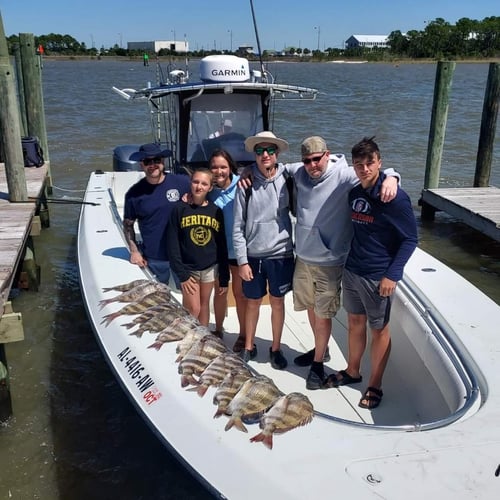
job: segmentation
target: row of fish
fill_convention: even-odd
[[[130,334],[141,338],[145,332],[156,335],[155,341],[149,347],[159,350],[164,343],[178,341],[177,354],[178,371],[181,377],[181,386],[203,397],[210,386],[216,388],[212,401],[217,407],[214,418],[227,415],[226,432],[233,427],[247,433],[246,424],[258,422],[262,431],[251,438],[250,442],[263,442],[269,449],[273,448],[273,434],[286,432],[296,427],[305,425],[311,422],[314,412],[312,403],[304,394],[296,392],[284,394],[269,377],[254,373],[242,359],[227,348],[223,341],[211,333],[207,327],[201,326],[197,320],[171,296],[169,288],[163,284],[144,279],[103,289],[104,292],[120,292],[114,297],[100,301],[101,309],[114,302],[126,303],[117,311],[103,316],[102,324],[107,326],[121,316],[135,316],[121,326],[130,330]]]

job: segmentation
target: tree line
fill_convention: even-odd
[[[438,60],[445,58],[491,58],[500,56],[500,17],[492,16],[479,21],[461,17],[454,25],[440,18],[427,22],[424,30],[411,30],[406,33],[396,30],[388,34],[388,46],[384,48],[372,48],[360,47],[347,49],[343,48],[329,48],[322,50],[297,49],[292,46],[281,52],[264,51],[263,55],[270,57],[280,56],[297,57],[307,57],[307,60],[327,60],[339,57],[350,58],[364,58],[370,60],[381,60],[399,58],[409,58],[413,59],[430,58]],[[71,36],[51,33],[46,35],[35,36],[36,46],[42,45],[46,55],[88,55],[92,56],[105,55],[130,56],[140,55],[141,51],[130,51],[115,44],[113,47],[97,49],[94,47],[88,48],[84,42],[79,42]],[[206,51],[202,50],[188,53],[193,58],[222,52],[217,50]],[[6,38],[12,54],[14,46],[19,43],[19,36],[13,35]],[[176,54],[167,49],[162,49],[158,55],[163,56]]]

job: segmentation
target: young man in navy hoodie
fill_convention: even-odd
[[[349,192],[349,203],[354,234],[344,270],[342,281],[344,307],[348,313],[349,347],[347,368],[329,376],[326,384],[333,387],[361,382],[360,365],[367,343],[367,320],[370,327],[372,337],[370,353],[371,371],[368,386],[359,403],[361,408],[374,409],[380,404],[382,397],[382,378],[389,358],[391,343],[389,322],[392,298],[398,281],[402,278],[404,267],[418,244],[416,222],[409,196],[400,187],[393,201],[384,204],[380,198],[380,189],[386,175],[379,170],[382,164],[379,148],[373,137],[363,139],[352,148],[353,167],[361,183]]]

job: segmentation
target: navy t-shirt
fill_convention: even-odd
[[[350,250],[345,267],[350,271],[361,276],[375,280],[380,280],[384,276],[394,281],[399,281],[402,277],[404,267],[418,243],[417,226],[410,199],[404,191],[399,188],[395,199],[388,203],[383,203],[380,199],[380,191],[382,183],[386,176],[382,172],[375,186],[366,190],[359,184],[351,190],[349,196],[349,202],[351,206],[351,216],[354,232]]]
[[[166,230],[171,214],[173,206],[180,201],[182,195],[190,191],[190,178],[186,175],[167,173],[162,183],[158,184],[151,184],[144,178],[131,187],[125,195],[124,219],[137,220],[143,243],[142,249],[144,257],[159,260],[169,260],[167,251]]]

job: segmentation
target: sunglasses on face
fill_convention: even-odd
[[[257,147],[253,150],[256,154],[256,155],[260,156],[265,152],[266,152],[270,155],[274,155],[277,151],[277,147],[272,146],[268,147]]]
[[[153,158],[147,158],[143,160],[143,164],[146,166],[149,166],[153,164],[162,164],[163,160],[161,157],[157,157]]]
[[[317,163],[322,159],[326,152],[325,152],[319,156],[317,156],[310,158],[305,158],[302,160],[304,164],[304,165],[308,165],[312,163],[313,162]]]

